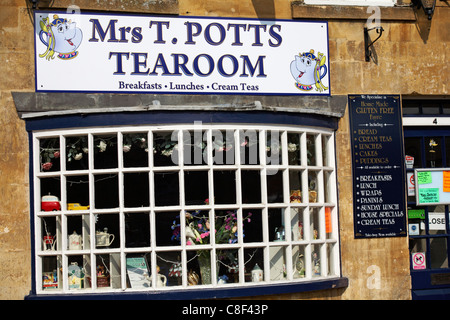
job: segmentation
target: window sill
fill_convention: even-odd
[[[370,17],[372,13],[367,13],[368,6],[358,6],[336,5],[308,5],[303,2],[305,1],[293,1],[291,5],[292,11],[292,19],[311,19],[334,20],[366,20]],[[381,12],[381,20],[386,21],[416,21],[414,10],[412,7],[379,7]]]
[[[219,299],[271,295],[306,292],[331,289],[344,288],[348,287],[348,278],[342,277],[338,278],[302,282],[265,285],[258,286],[238,287],[218,289],[214,288],[205,288],[192,290],[168,291],[163,291],[157,292],[153,291],[143,292],[109,293],[75,294],[36,294],[32,293],[24,298],[27,300],[184,300],[207,299]]]

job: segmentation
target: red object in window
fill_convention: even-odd
[[[41,211],[59,211],[61,210],[61,206],[58,197],[51,195],[46,195],[48,196],[43,196],[41,200]]]

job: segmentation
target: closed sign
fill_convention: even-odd
[[[430,212],[428,215],[429,221],[429,230],[446,230],[445,221],[445,214],[443,213],[434,213]]]

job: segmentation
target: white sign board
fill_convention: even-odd
[[[287,20],[270,20],[192,17],[171,17],[122,14],[104,14],[84,12],[77,14],[68,14],[64,12],[35,11],[35,41],[36,91],[105,92],[219,94],[330,95],[330,80],[328,38],[328,26],[326,22],[307,22]]]
[[[445,213],[443,212],[429,212],[428,214],[429,230],[446,230],[445,215]]]

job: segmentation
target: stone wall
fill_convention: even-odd
[[[448,70],[450,34],[450,9],[446,2],[438,1],[435,13],[431,22],[426,19],[422,10],[414,11],[414,20],[382,19],[383,35],[374,45],[377,61],[365,62],[363,28],[369,14],[351,19],[336,16],[326,8],[322,8],[324,19],[329,21],[329,36],[331,84],[332,95],[391,93],[407,95],[448,95],[449,74]],[[31,289],[31,270],[29,201],[29,168],[28,139],[24,121],[18,116],[11,92],[34,92],[34,59],[33,28],[29,8],[25,0],[2,0],[0,4],[0,88],[0,244],[0,299],[22,299]],[[340,121],[336,137],[339,192],[339,215],[342,258],[342,275],[349,278],[349,287],[345,289],[267,297],[271,299],[302,299],[321,298],[344,299],[410,299],[408,238],[393,238],[362,240],[353,238],[353,222],[352,199],[352,184],[350,164],[350,150],[348,113]],[[182,15],[292,19],[294,11],[290,0],[231,0],[227,1],[197,0],[162,1],[88,0],[41,0],[42,7],[52,4],[54,8],[64,9],[71,4],[76,4],[83,10],[111,10],[132,12],[178,14]],[[379,270],[380,284],[370,282]]]

